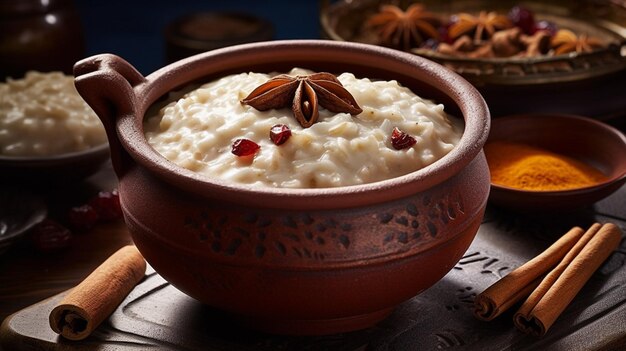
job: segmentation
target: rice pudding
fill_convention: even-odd
[[[356,115],[332,112],[320,105],[318,121],[307,128],[298,124],[290,107],[260,111],[241,102],[256,88],[279,74],[242,73],[224,77],[201,86],[161,108],[158,112],[148,116],[144,122],[145,134],[149,144],[167,159],[183,167],[211,178],[254,186],[297,188],[316,188],[346,186],[374,182],[403,175],[430,165],[445,155],[456,146],[463,132],[462,120],[447,115],[443,105],[421,98],[395,81],[374,81],[347,73],[338,74],[337,79],[359,104],[362,111]],[[240,157],[231,152],[234,142],[243,139],[252,141],[260,147],[252,156]],[[269,138],[270,130],[277,125],[287,125],[292,134],[282,145],[277,145]],[[393,131],[401,131],[415,140],[413,144],[398,150],[392,141]],[[309,75],[311,71],[295,68],[286,74],[290,76]]]
[[[95,113],[81,97],[76,90],[73,77],[59,72],[42,73],[30,70],[23,79],[8,79],[6,83],[0,83],[0,155],[20,157],[25,156],[45,156],[63,154],[85,150],[106,143],[107,139],[103,125]]]

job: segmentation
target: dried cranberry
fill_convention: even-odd
[[[446,24],[443,25],[438,28],[440,42],[445,42],[443,43],[451,44],[454,42],[454,38],[451,38],[449,34],[449,29],[454,23],[458,22],[458,17],[456,16],[451,16],[451,21]]]
[[[530,35],[535,33],[535,26],[534,15],[532,11],[524,7],[520,6],[514,6],[510,11],[508,15],[513,24],[521,29],[525,33]]]
[[[535,28],[535,32],[538,31],[543,31],[547,32],[550,36],[554,36],[558,30],[558,28],[556,24],[552,22],[544,20],[541,20],[536,23]]]
[[[73,236],[70,230],[52,219],[46,219],[38,224],[32,229],[31,236],[36,249],[42,252],[51,252],[66,248],[70,246]]]
[[[284,124],[278,124],[273,126],[270,130],[270,138],[275,145],[280,145],[286,142],[290,137],[292,133],[288,126]]]
[[[393,147],[398,150],[409,148],[416,143],[416,139],[410,135],[401,130],[394,126],[391,137],[391,142]]]
[[[249,156],[254,154],[261,148],[258,144],[248,139],[236,139],[232,145],[232,149],[231,151],[234,155],[242,157],[243,156]]]
[[[84,232],[89,230],[95,226],[100,218],[98,213],[91,205],[88,204],[77,207],[74,207],[70,209],[68,216],[69,223],[71,227],[75,230],[80,232]]]
[[[91,199],[88,203],[95,210],[98,215],[99,219],[103,221],[111,221],[116,220],[122,218],[122,212],[119,198],[119,194],[116,189],[112,191],[103,191],[99,192],[97,196]]]

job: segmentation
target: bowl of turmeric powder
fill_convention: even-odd
[[[490,202],[504,207],[527,210],[570,210],[588,206],[606,197],[621,187],[626,181],[626,138],[623,133],[608,124],[586,117],[570,115],[548,114],[526,114],[497,118],[492,121],[492,128],[485,147],[485,151],[491,175],[491,185]]]

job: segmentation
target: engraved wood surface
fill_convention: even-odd
[[[573,213],[562,214],[526,215],[489,207],[476,239],[464,256],[444,278],[431,288],[399,306],[391,316],[373,328],[351,333],[319,337],[276,336],[244,329],[231,320],[228,315],[204,305],[178,291],[149,268],[147,276],[131,293],[107,321],[89,338],[81,342],[71,342],[58,338],[48,326],[48,313],[65,292],[20,310],[6,319],[0,331],[0,344],[7,350],[145,350],[149,349],[168,350],[426,350],[616,350],[626,349],[626,241],[622,240],[619,247],[592,277],[544,338],[538,338],[520,333],[513,327],[511,310],[491,322],[479,321],[472,316],[473,298],[491,284],[538,253],[573,226],[587,227],[594,221],[615,223],[626,232],[626,185],[615,194],[592,207]],[[6,272],[16,267],[0,260],[0,312],[22,308],[25,302],[46,293],[50,296],[78,281],[117,247],[126,243],[128,239],[123,227],[113,224],[100,229],[90,238],[79,238],[84,249],[59,259],[58,266],[48,257],[50,267],[41,268],[32,263],[23,270],[32,276],[20,278],[19,271]],[[33,294],[24,296],[16,294],[28,286]],[[53,277],[43,277],[49,271]],[[15,299],[13,306],[9,299]]]

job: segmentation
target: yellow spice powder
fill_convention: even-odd
[[[495,184],[527,190],[543,191],[572,189],[591,186],[606,180],[606,176],[596,169],[580,161],[542,149],[519,143],[496,141],[486,144],[485,151],[491,174],[491,180]]]

